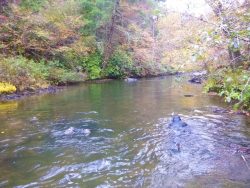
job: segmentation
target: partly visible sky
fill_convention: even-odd
[[[194,16],[198,16],[205,15],[211,11],[210,7],[205,3],[205,0],[166,0],[166,2],[162,3],[161,7],[162,6],[166,9],[179,12],[186,12],[196,15]]]

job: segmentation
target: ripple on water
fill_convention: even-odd
[[[250,173],[247,169],[241,155],[243,155],[247,161],[250,161],[250,156],[243,152],[250,146],[250,140],[243,133],[241,128],[236,120],[226,116],[214,115],[209,112],[201,111],[189,116],[185,115],[181,115],[183,120],[189,125],[185,128],[169,128],[170,118],[159,118],[158,123],[140,123],[133,128],[122,130],[112,129],[101,121],[93,118],[82,118],[71,120],[62,120],[50,123],[46,128],[39,130],[33,129],[26,138],[19,134],[20,139],[26,140],[25,145],[14,147],[13,151],[18,157],[32,149],[34,156],[41,156],[42,161],[33,162],[29,171],[37,175],[36,181],[19,187],[60,186],[65,187],[69,186],[80,187],[85,184],[94,187],[183,187],[188,183],[193,181],[194,177],[199,177],[204,180],[216,175],[221,177],[226,180],[231,179],[237,184],[249,185],[250,179]],[[92,133],[87,136],[80,131],[88,128]],[[71,126],[74,130],[73,134],[64,134]],[[10,141],[7,139],[1,141],[2,144],[6,144]],[[180,144],[180,151],[177,150],[176,144]],[[32,143],[32,138],[36,138],[34,143]],[[7,184],[3,180],[2,184]],[[50,154],[49,158],[46,153]]]
[[[141,128],[134,128],[118,133],[112,129],[102,128],[98,125],[100,122],[89,120],[81,120],[68,123],[59,126],[55,124],[55,130],[52,130],[52,136],[54,140],[52,143],[53,148],[68,147],[72,147],[76,149],[74,152],[78,155],[85,155],[81,157],[85,162],[76,161],[76,163],[52,168],[42,177],[41,181],[45,181],[51,179],[55,179],[59,176],[59,184],[72,184],[76,185],[75,183],[96,181],[106,179],[96,187],[118,187],[122,185],[126,187],[164,187],[183,186],[188,182],[192,180],[194,176],[200,176],[202,177],[217,173],[224,177],[230,178],[234,177],[236,182],[242,180],[231,172],[234,167],[242,164],[234,150],[230,147],[228,143],[233,143],[238,144],[238,138],[241,143],[249,144],[249,142],[235,126],[235,121],[229,118],[208,114],[199,114],[201,115],[187,116],[182,116],[183,120],[189,124],[186,130],[168,128],[169,118],[161,118],[157,124],[149,124]],[[77,135],[72,137],[62,136],[63,132],[68,125],[76,127],[93,129],[94,134],[89,137],[78,137]],[[243,175],[245,181],[250,181],[249,172]],[[176,148],[176,143],[180,143],[180,153]],[[232,164],[226,162],[231,160]],[[89,126],[90,123],[93,127]],[[224,139],[221,139],[222,135]]]
[[[243,178],[247,186],[249,185],[250,179],[250,172],[244,164],[244,161],[239,159],[240,155],[236,153],[234,148],[230,147],[229,143],[234,143],[240,147],[239,144],[249,146],[249,139],[241,132],[242,130],[236,125],[238,121],[225,117],[219,115],[203,114],[199,111],[201,115],[189,116],[183,116],[182,119],[186,122],[191,131],[182,131],[178,129],[174,130],[167,126],[169,119],[160,118],[158,128],[161,124],[164,129],[164,137],[166,138],[161,141],[161,155],[159,163],[157,164],[154,172],[149,181],[150,187],[173,187],[184,186],[187,182],[192,180],[194,176],[198,176],[205,177],[210,174],[219,174],[226,179],[234,179],[234,181],[242,182]],[[238,176],[233,171],[236,167],[239,169],[245,168],[244,172],[241,171]],[[180,143],[180,152],[171,148],[176,148],[176,142]]]

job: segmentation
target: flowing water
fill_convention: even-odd
[[[183,79],[180,83],[176,77],[161,77],[163,78],[145,79],[130,83],[119,81],[114,81],[106,83],[99,83],[85,84],[68,88],[55,94],[48,94],[41,96],[35,96],[12,102],[0,103],[0,187],[80,187],[87,188],[96,187],[100,188],[113,187],[203,187],[250,187],[250,119],[245,116],[221,113],[220,109],[226,107],[221,98],[202,94],[202,89],[200,85],[193,85]],[[169,127],[172,112],[180,115],[183,120],[189,125],[184,130]],[[179,143],[180,151],[176,148]]]

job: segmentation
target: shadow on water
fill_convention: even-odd
[[[161,78],[146,79],[131,83],[119,81],[97,84],[86,84],[79,87],[71,87],[57,94],[50,94],[42,96],[36,96],[16,102],[0,104],[0,137],[0,187],[154,187],[250,187],[250,121],[248,117],[234,115],[213,113],[213,109],[226,107],[219,97],[202,94],[201,86],[188,83],[184,78],[181,82],[177,82],[174,77],[165,77]],[[184,128],[169,127],[172,112],[178,113],[188,126]],[[181,147],[178,151],[177,144]]]

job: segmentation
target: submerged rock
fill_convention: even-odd
[[[127,78],[123,80],[127,82],[129,83],[138,81],[138,79],[134,78]]]
[[[73,127],[71,127],[67,129],[64,131],[65,136],[66,135],[81,134],[82,135],[83,134],[85,136],[89,136],[91,133],[90,129],[77,129]]]
[[[34,117],[30,118],[30,122],[34,122],[38,121],[38,118],[36,116],[32,116]]]
[[[87,136],[91,134],[91,133],[90,129],[84,129],[83,128],[82,133],[86,135],[84,136]]]
[[[185,94],[184,97],[193,97],[195,95],[189,94]]]
[[[74,132],[74,127],[71,127],[66,130],[64,132],[65,135],[72,135]]]
[[[189,82],[192,83],[197,84],[201,84],[202,83],[202,79],[198,77],[194,77],[190,79]]]

